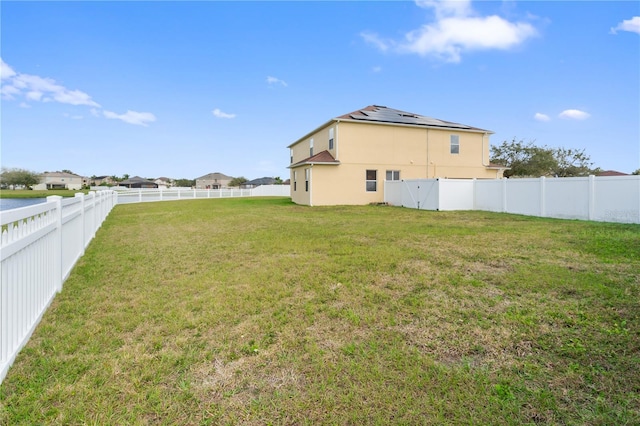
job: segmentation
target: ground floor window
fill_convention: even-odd
[[[305,191],[309,191],[310,170],[311,169],[305,169]]]
[[[373,192],[377,191],[377,170],[366,170],[366,191],[369,192]]]
[[[293,190],[296,191],[297,189],[297,171],[294,171],[293,174],[293,183],[294,185]]]
[[[396,181],[400,180],[400,171],[398,170],[387,170],[386,173],[386,180],[389,181]]]

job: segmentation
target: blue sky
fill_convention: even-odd
[[[83,175],[137,175],[148,177],[195,178],[214,171],[250,179],[266,176],[288,177],[288,145],[331,118],[373,104],[493,130],[492,145],[516,138],[546,146],[585,149],[596,166],[630,173],[640,167],[640,6],[639,2],[473,1],[433,1],[345,2],[88,2],[1,2],[1,165],[40,172],[67,169]]]

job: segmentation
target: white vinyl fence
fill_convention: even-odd
[[[290,185],[263,185],[250,189],[192,189],[186,188],[130,189],[118,190],[118,204],[163,201],[181,200],[211,198],[249,197],[256,196],[290,196]]]
[[[65,199],[58,196],[48,197],[45,203],[0,212],[1,233],[0,240],[0,382],[4,379],[17,354],[27,341],[49,305],[70,273],[75,263],[84,253],[85,249],[117,201],[117,194],[112,191],[100,191]]]
[[[0,273],[0,384],[20,350],[26,343],[57,292],[61,291],[63,283],[109,213],[116,204],[177,200],[258,196],[290,196],[289,185],[266,185],[251,189],[200,190],[188,189],[146,189],[100,190],[86,195],[79,193],[73,198],[64,198],[57,196],[48,197],[45,203],[0,212],[0,250],[1,254]]]
[[[425,179],[398,181],[386,181],[384,190],[385,202],[394,205],[427,210],[478,210],[519,214],[544,217],[627,223],[640,223],[640,176],[591,177],[559,178],[507,179],[484,180]]]

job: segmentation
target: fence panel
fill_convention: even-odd
[[[53,298],[59,286],[55,279],[56,263],[57,257],[53,254],[59,244],[57,232],[57,218],[59,206],[55,201],[3,212],[1,221],[2,229],[1,241],[0,286],[0,382],[3,378],[18,352],[27,341],[39,321],[42,314]]]
[[[545,196],[545,216],[556,218],[589,220],[589,185],[590,179],[587,177],[577,177],[575,178],[554,178],[546,179]]]
[[[473,200],[474,198],[474,180],[439,179],[439,210],[473,210],[474,206]]]
[[[538,179],[510,179],[505,180],[506,186],[506,205],[504,210],[512,213],[535,216],[542,216],[542,205],[541,200],[542,188],[545,182]]]
[[[594,195],[595,203],[593,211],[593,219],[600,221],[628,223],[640,223],[640,176],[622,176],[618,177],[600,177],[594,180]]]
[[[101,194],[78,195],[67,200],[57,196],[48,197],[45,203],[0,212],[0,383],[4,378],[9,368],[20,350],[28,340],[56,293],[62,289],[62,284],[88,244],[87,235],[92,237],[115,204],[116,194],[111,191],[101,191]]]

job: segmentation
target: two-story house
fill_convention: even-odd
[[[195,182],[196,184],[196,189],[226,189],[233,178],[222,173],[218,172],[215,172],[196,178]]]
[[[291,198],[295,203],[309,205],[327,205],[366,204],[384,201],[384,180],[396,180],[426,178],[501,178],[505,167],[489,165],[489,136],[494,132],[471,126],[441,120],[381,106],[372,105],[362,109],[333,118],[288,146],[290,150],[290,164]]]
[[[38,190],[62,189],[75,190],[80,190],[84,186],[89,184],[88,178],[66,172],[45,172],[40,177],[41,179],[39,184],[33,186],[33,189]]]

